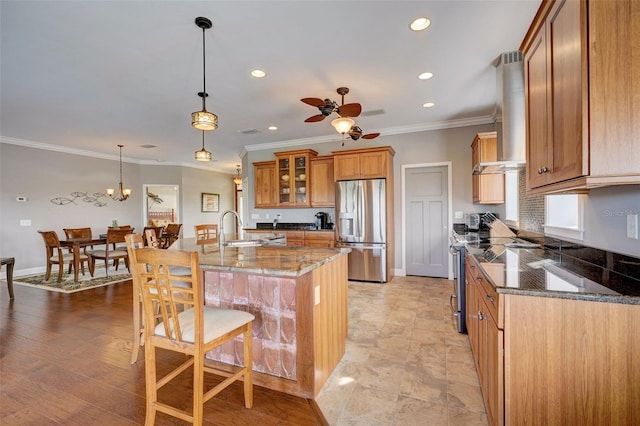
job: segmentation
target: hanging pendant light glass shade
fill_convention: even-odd
[[[124,188],[122,174],[122,151],[123,145],[118,145],[120,152],[119,156],[120,158],[119,162],[120,172],[120,178],[118,190],[116,194],[116,190],[112,188],[108,188],[106,191],[108,196],[117,201],[125,201],[132,194],[132,190],[128,188]]]
[[[352,119],[347,117],[340,117],[342,118],[334,119],[331,123],[334,128],[335,128],[338,133],[343,134],[347,133],[355,123],[356,122]]]
[[[240,174],[240,165],[237,165],[237,174],[233,179],[233,183],[236,185],[240,185],[242,182],[242,178]]]
[[[206,71],[205,48],[205,30],[212,27],[212,22],[208,18],[202,17],[197,17],[195,20],[195,25],[202,29],[203,62],[203,91],[197,94],[202,97],[202,110],[191,113],[192,119],[192,126],[200,130],[207,131],[218,129],[218,116],[206,110],[206,98],[208,95],[206,91]]]
[[[195,159],[198,161],[211,161],[212,157],[212,153],[206,150],[204,146],[204,131],[202,131],[202,149],[198,151],[195,152]]]

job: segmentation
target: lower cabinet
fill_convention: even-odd
[[[335,234],[333,230],[319,230],[315,231],[295,230],[278,230],[275,232],[283,234],[286,236],[287,246],[297,246],[320,247],[335,247]],[[261,230],[245,230],[249,233],[264,233],[269,231]]]
[[[466,265],[467,325],[469,338],[477,370],[489,425],[621,425],[640,424],[640,304],[613,303],[575,298],[558,293],[558,297],[545,297],[516,294],[497,293],[482,271],[483,267],[467,255]]]
[[[491,425],[504,425],[503,393],[503,368],[504,364],[503,353],[503,331],[498,328],[497,318],[498,310],[498,296],[483,276],[476,264],[467,257],[466,264],[467,328],[488,419]]]

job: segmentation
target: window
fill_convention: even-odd
[[[584,240],[583,215],[585,194],[566,194],[564,195],[550,195],[545,197],[545,226],[544,224],[545,235],[570,238],[577,240]]]
[[[515,227],[519,227],[519,173],[516,171],[513,171],[505,173],[505,215],[504,220],[507,224]]]

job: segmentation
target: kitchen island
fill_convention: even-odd
[[[347,249],[296,247],[270,245],[251,247],[226,247],[217,245],[196,245],[195,238],[179,239],[170,249],[198,252],[204,280],[205,303],[212,306],[237,309],[252,313],[255,317],[253,324],[253,358],[254,384],[305,398],[312,398],[316,396],[344,354],[348,330],[347,315]],[[242,341],[235,341],[206,354],[217,368],[232,370],[231,365],[241,365]]]

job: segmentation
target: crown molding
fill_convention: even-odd
[[[368,129],[369,133],[379,132],[382,135],[394,135],[436,130],[494,123],[495,119],[491,116],[482,116],[478,117],[465,119],[458,119],[407,126],[403,126],[380,129]],[[244,148],[247,152],[291,147],[303,145],[322,143],[336,142],[338,134],[333,135],[282,141],[261,144],[245,145]]]

